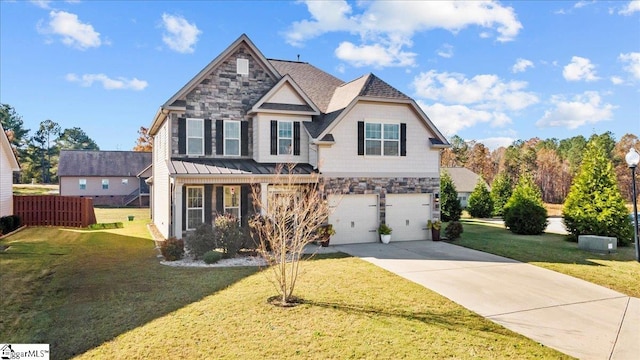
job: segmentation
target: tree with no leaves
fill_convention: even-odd
[[[293,295],[298,277],[304,249],[306,245],[318,240],[317,228],[328,220],[329,207],[316,174],[312,175],[311,183],[299,184],[298,179],[301,175],[296,175],[295,163],[284,166],[278,167],[276,180],[271,183],[277,184],[277,191],[270,191],[265,195],[260,193],[259,188],[254,186],[252,192],[255,207],[262,210],[263,215],[252,218],[249,223],[253,233],[257,238],[260,252],[267,262],[272,273],[272,281],[280,295],[275,301],[278,305],[287,306],[294,305],[298,301]]]

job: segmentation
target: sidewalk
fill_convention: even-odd
[[[376,243],[333,246],[335,249],[361,258],[398,275],[422,285],[483,316],[507,328],[564,353],[582,359],[638,359],[640,352],[640,300],[576,278],[510,259],[442,242],[416,241],[386,244]]]

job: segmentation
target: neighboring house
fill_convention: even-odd
[[[489,185],[481,178],[481,176],[466,168],[460,167],[453,167],[447,168],[443,167],[441,171],[446,171],[450,175],[458,193],[458,198],[463,208],[467,208],[469,197],[477,185],[478,181],[482,181],[490,191]]]
[[[231,213],[245,221],[250,214],[265,209],[254,209],[250,185],[257,189],[265,202],[269,193],[288,191],[274,183],[274,171],[280,163],[296,163],[295,179],[299,184],[322,181],[333,211],[329,218],[336,231],[331,244],[379,241],[375,230],[382,221],[393,227],[393,241],[427,239],[426,220],[439,217],[439,209],[434,199],[439,190],[440,150],[450,145],[414,100],[372,74],[368,74],[347,83],[304,62],[266,59],[246,35],[242,35],[159,108],[149,129],[153,138],[152,219],[163,236],[180,238],[203,222],[210,223],[216,214]]]
[[[20,169],[19,165],[8,138],[1,124],[0,125],[0,217],[11,215],[13,215],[13,173],[21,170]]]
[[[150,176],[151,170],[152,152],[116,151],[61,150],[58,167],[58,175],[60,187],[60,196],[71,196],[92,197],[94,205],[113,206],[149,206],[149,186],[145,181]]]

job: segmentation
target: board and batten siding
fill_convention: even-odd
[[[164,238],[168,238],[170,233],[170,227],[171,223],[170,214],[171,214],[170,207],[171,196],[169,172],[167,162],[170,157],[170,146],[171,132],[170,127],[171,121],[165,121],[158,131],[154,138],[153,157],[153,184],[152,219],[155,226]]]
[[[336,142],[331,146],[319,146],[318,162],[321,173],[327,176],[382,176],[405,177],[439,177],[439,149],[431,148],[429,138],[434,137],[422,119],[418,116],[408,104],[397,104],[366,102],[360,102],[354,106],[348,114],[330,131]],[[406,124],[406,156],[376,156],[358,155],[358,125],[360,121],[393,124]]]
[[[312,120],[309,116],[282,114],[278,114],[260,113],[253,118],[253,157],[255,161],[265,163],[309,163],[309,136],[304,127],[304,122]],[[288,121],[300,123],[300,155],[286,154],[288,155],[271,155],[271,121]]]

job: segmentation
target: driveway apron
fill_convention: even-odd
[[[583,280],[510,259],[442,242],[422,241],[386,243],[375,243],[334,246],[338,250],[365,260],[434,291],[496,323],[547,346],[581,359],[640,359],[640,300]]]

